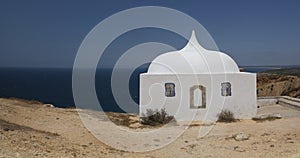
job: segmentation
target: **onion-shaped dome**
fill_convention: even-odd
[[[193,31],[189,41],[186,46],[182,50],[165,53],[155,58],[149,66],[148,73],[153,74],[199,74],[228,73],[232,73],[239,72],[239,68],[233,59],[228,55],[221,52],[216,51],[208,50],[202,47],[198,42],[194,31]]]

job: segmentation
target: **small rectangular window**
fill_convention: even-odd
[[[232,95],[231,92],[231,84],[228,82],[225,82],[221,83],[221,88],[222,86],[221,91],[221,95],[224,96],[231,96]]]
[[[175,84],[173,83],[165,83],[165,96],[168,97],[174,97],[175,95]]]

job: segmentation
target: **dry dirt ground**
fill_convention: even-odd
[[[195,125],[188,128],[188,130],[174,142],[160,149],[141,153],[137,153],[114,149],[104,144],[95,138],[83,125],[75,109],[65,109],[49,107],[42,104],[14,99],[8,99],[0,98],[0,157],[215,157],[291,157],[300,158],[300,111],[278,105],[265,106],[260,108],[258,112],[261,114],[268,113],[280,113],[283,118],[271,121],[257,122],[250,120],[243,120],[233,123],[217,123],[213,128],[209,134],[202,138],[197,139],[198,133],[200,126]],[[250,135],[249,140],[237,141],[230,136],[239,133],[244,133]],[[139,140],[140,143],[146,143],[142,140]]]

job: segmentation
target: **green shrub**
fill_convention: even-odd
[[[235,122],[236,120],[234,117],[234,116],[233,112],[232,112],[228,110],[222,110],[220,114],[218,114],[218,122]]]
[[[143,112],[141,119],[141,123],[147,125],[154,126],[166,124],[172,120],[175,120],[173,116],[168,115],[166,110],[164,109],[159,110],[161,111],[156,110],[148,109],[146,111],[146,116]]]

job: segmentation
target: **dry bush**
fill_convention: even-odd
[[[218,122],[235,122],[236,120],[234,117],[234,113],[229,110],[222,110],[220,114],[218,114]]]
[[[156,110],[148,109],[146,111],[146,116],[143,112],[141,119],[141,123],[145,125],[155,126],[160,125],[166,124],[170,122],[171,120],[175,121],[175,120],[174,116],[172,116],[168,115],[166,110],[164,109],[159,110],[161,111]]]

